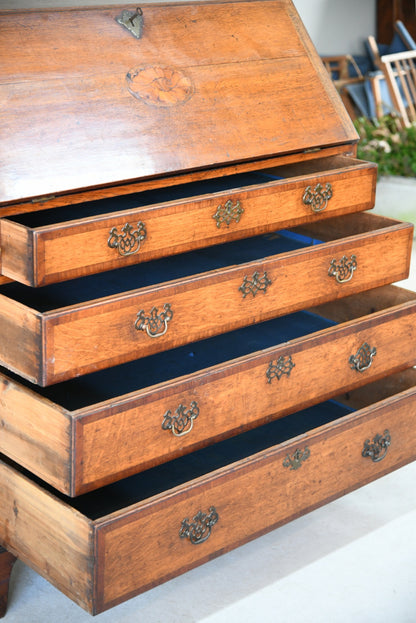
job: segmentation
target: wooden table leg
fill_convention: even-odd
[[[9,583],[10,577],[14,562],[16,561],[16,557],[0,546],[0,618],[4,617],[6,613],[8,598]]]

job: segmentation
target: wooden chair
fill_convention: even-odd
[[[373,69],[383,69],[381,60],[381,56],[403,52],[409,50],[416,50],[416,43],[405,26],[402,21],[398,20],[394,24],[394,29],[395,33],[392,41],[390,45],[380,44],[376,41],[375,37],[371,35],[366,39],[365,46],[369,57],[373,65]]]
[[[338,55],[322,57],[323,63],[334,82],[339,85],[345,81],[349,82],[354,81],[363,77],[360,69],[354,59],[352,55],[346,54],[344,55]],[[352,66],[353,72],[349,71]],[[351,76],[351,73],[356,74]]]
[[[367,37],[367,50],[375,69],[378,69],[382,70],[381,57],[379,47],[375,37],[371,35]]]
[[[402,41],[406,49],[411,50],[416,50],[416,43],[415,41],[404,24],[401,20],[397,20],[394,25],[394,29]]]
[[[404,90],[402,86],[393,87],[393,79],[391,74],[389,82],[383,83],[388,80],[385,66],[381,58],[391,58],[396,54],[400,54],[409,50],[416,50],[416,43],[413,39],[402,21],[398,20],[394,23],[395,34],[390,46],[385,45],[379,46],[374,36],[368,36],[366,43],[367,52],[375,69],[380,70],[381,74],[373,73],[371,84],[376,110],[376,115],[378,119],[390,109],[395,110],[401,114],[398,105],[398,98],[392,96],[392,88],[395,92]],[[400,83],[400,78],[395,81]],[[386,94],[386,85],[388,91]]]
[[[348,86],[363,83],[364,78],[360,69],[352,56],[348,55],[338,55],[322,57],[322,61],[339,93],[342,100],[352,120],[357,117],[356,107],[348,91]],[[353,71],[349,71],[352,67]]]
[[[381,56],[381,62],[382,68],[389,90],[393,105],[400,117],[401,123],[404,127],[410,127],[412,122],[416,122],[416,50]]]

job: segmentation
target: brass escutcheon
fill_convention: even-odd
[[[200,510],[193,518],[191,523],[188,518],[183,519],[179,533],[179,538],[188,538],[191,544],[200,544],[207,540],[210,536],[212,527],[218,522],[219,516],[214,506],[210,506],[208,513],[204,513]]]
[[[341,284],[345,283],[351,280],[355,271],[357,267],[357,263],[356,256],[353,254],[349,260],[345,254],[337,265],[336,259],[332,259],[328,273],[329,277],[335,277],[336,281]]]
[[[272,284],[271,280],[268,277],[266,271],[261,278],[259,274],[256,270],[253,275],[251,280],[246,276],[244,277],[243,282],[239,289],[242,293],[244,299],[248,294],[252,294],[254,298],[258,292],[262,290],[265,294],[268,286]]]
[[[283,374],[284,375],[290,376],[290,374],[295,365],[292,360],[291,355],[287,356],[281,356],[274,362],[273,360],[270,362],[266,372],[267,380],[269,384],[271,383],[273,378],[277,378],[279,381]]]
[[[173,316],[170,304],[166,303],[164,306],[164,310],[158,314],[158,310],[155,306],[151,309],[150,315],[146,316],[144,310],[139,311],[135,323],[135,328],[138,330],[145,331],[149,337],[154,338],[160,337],[164,335],[168,328],[168,324]]]
[[[364,443],[364,447],[362,451],[362,455],[364,458],[368,457],[374,462],[378,462],[382,460],[386,455],[388,449],[391,444],[391,436],[387,428],[382,435],[376,434],[371,443],[368,438]]]
[[[302,450],[297,448],[292,455],[287,455],[283,462],[283,466],[292,470],[296,470],[300,468],[303,462],[307,460],[310,455],[310,451],[308,447],[306,447]]]
[[[364,342],[360,347],[355,355],[350,355],[349,362],[351,369],[362,372],[368,369],[371,365],[374,357],[377,353],[377,349],[375,347],[371,348],[367,342]]]
[[[216,221],[217,226],[219,229],[224,222],[228,228],[232,221],[239,222],[240,218],[244,211],[239,200],[238,199],[234,205],[230,198],[225,202],[224,207],[220,204],[217,209],[213,217]]]
[[[304,205],[310,206],[313,212],[318,213],[323,211],[327,206],[329,201],[333,195],[332,187],[330,183],[326,183],[325,190],[322,185],[318,182],[313,191],[311,185],[306,188],[302,198]]]
[[[145,225],[140,220],[137,224],[137,228],[135,231],[133,226],[127,223],[123,226],[120,233],[118,233],[117,228],[113,227],[110,231],[110,234],[107,243],[109,248],[116,249],[120,255],[125,256],[132,255],[136,253],[140,250],[141,242],[145,240],[147,234]]]
[[[141,8],[138,8],[134,11],[126,9],[122,11],[122,12],[116,19],[117,22],[128,30],[135,38],[139,39],[142,37],[143,23],[143,12]]]
[[[199,415],[199,409],[196,401],[191,401],[188,411],[184,405],[180,404],[175,411],[176,415],[172,416],[172,412],[169,410],[165,413],[162,425],[162,430],[171,430],[173,435],[178,437],[183,436],[191,432],[194,421]]]

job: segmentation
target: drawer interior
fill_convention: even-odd
[[[36,392],[66,409],[73,411],[155,385],[217,365],[225,361],[229,361],[326,328],[335,323],[316,314],[305,312],[299,312],[259,324],[250,326],[185,346],[163,352],[46,387],[36,387]],[[29,387],[33,387],[30,383],[7,371],[8,376]]]
[[[309,236],[305,236],[287,231],[258,236],[245,240],[240,240],[210,247],[171,257],[158,259],[144,264],[140,264],[50,285],[39,288],[34,288],[15,282],[0,285],[0,293],[42,313],[66,306],[81,304],[92,299],[116,295],[127,291],[151,286],[163,282],[181,279],[197,274],[221,269],[231,265],[246,263],[267,257],[308,247],[319,242]]]
[[[411,369],[402,373],[390,376],[387,383],[384,379],[371,384],[362,390],[358,390],[358,399],[355,399],[355,391],[335,399],[316,405],[189,454],[75,498],[71,498],[50,489],[56,495],[91,519],[95,520],[173,488],[199,477],[295,438],[326,424],[334,422],[358,409],[372,405],[374,401],[382,400],[406,389],[413,388],[416,383],[416,369]],[[298,442],[307,446],[307,439]]]
[[[115,295],[169,281],[187,278],[193,275],[260,260],[264,258],[302,249],[319,244],[323,241],[379,230],[396,225],[397,221],[368,214],[360,214],[328,219],[323,227],[318,226],[310,231],[294,230],[284,230],[247,239],[234,241],[197,250],[179,255],[67,281],[38,288],[34,288],[14,282],[0,286],[0,293],[42,313],[73,305],[77,305],[96,299]]]
[[[36,228],[123,211],[201,196],[224,192],[256,185],[263,185],[269,181],[319,174],[364,163],[360,161],[343,157],[323,158],[296,164],[208,179],[149,190],[112,198],[101,199],[52,209],[47,209],[7,217],[10,221],[18,223],[29,228]]]
[[[255,171],[241,174],[236,174],[224,177],[203,180],[121,196],[82,203],[75,205],[12,216],[7,219],[30,228],[41,227],[100,215],[154,205],[170,201],[183,200],[202,195],[230,191],[240,187],[248,187],[269,182],[274,179],[280,179],[276,172],[268,171]]]
[[[70,411],[76,411],[104,401],[117,399],[121,396],[160,384],[228,362],[317,332],[340,323],[348,322],[395,306],[414,301],[416,297],[416,293],[394,286],[386,286],[303,311],[276,318],[259,324],[249,326],[190,344],[68,380],[48,387],[36,387],[35,392]],[[9,371],[4,371],[7,376],[30,388],[35,388],[31,383]]]
[[[349,236],[354,236],[367,233],[372,230],[382,229],[399,223],[399,221],[374,214],[370,212],[363,212],[358,214],[341,216],[323,221],[317,221],[317,222],[299,226],[293,229],[293,232],[306,237],[316,238],[324,242],[331,240],[335,240]]]
[[[331,400],[290,415],[270,423],[173,460],[140,473],[74,498],[70,498],[56,491],[42,482],[42,487],[47,489],[91,519],[95,520],[185,483],[271,447],[282,443],[304,433],[342,417],[353,411],[351,407]]]

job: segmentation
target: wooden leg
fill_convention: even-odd
[[[6,613],[8,598],[9,583],[10,577],[14,562],[16,561],[16,557],[11,554],[7,550],[0,546],[0,618],[4,617]]]

